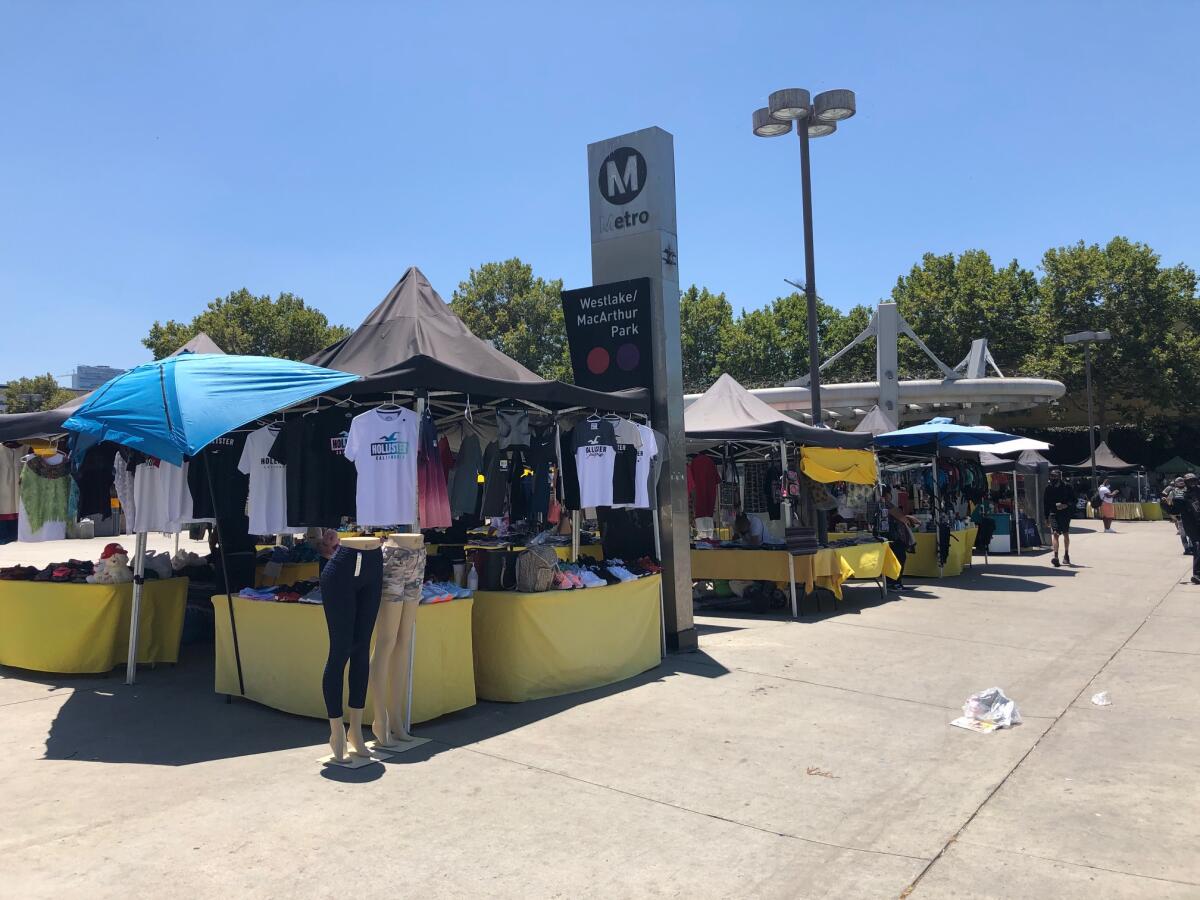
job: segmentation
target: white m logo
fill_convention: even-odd
[[[636,195],[640,190],[640,184],[638,168],[638,157],[631,155],[626,160],[624,173],[620,172],[616,161],[610,158],[606,164],[607,183],[608,187],[607,194],[611,196],[619,195],[627,192]]]
[[[598,175],[598,187],[603,197],[610,203],[617,205],[627,204],[639,195],[644,186],[647,175],[647,167],[645,159],[639,151],[630,147],[620,147],[608,155],[601,165]]]

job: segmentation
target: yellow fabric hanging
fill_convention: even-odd
[[[803,447],[801,451],[802,461],[802,472],[812,480],[823,483],[830,483],[842,481],[858,484],[875,484],[878,476],[874,455],[870,451],[827,448]]]

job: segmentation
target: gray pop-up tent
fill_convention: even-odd
[[[1137,470],[1139,466],[1126,462],[1116,455],[1108,446],[1106,442],[1102,442],[1095,448],[1095,462],[1097,470],[1115,473],[1131,473]],[[1084,458],[1080,463],[1073,465],[1064,465],[1060,468],[1082,471],[1091,471],[1091,460],[1090,456]]]
[[[689,439],[715,441],[768,441],[789,440],[806,446],[848,449],[869,449],[873,435],[816,427],[802,423],[773,408],[746,389],[727,373],[721,375],[711,387],[685,409],[685,434]]]
[[[438,392],[484,398],[521,400],[549,409],[594,408],[617,412],[648,412],[650,395],[646,388],[606,393],[555,380],[544,379],[494,347],[491,343],[474,335],[447,305],[418,268],[412,266],[351,335],[309,357],[305,362],[365,377],[334,395],[383,396],[396,391],[427,391],[432,399]]]

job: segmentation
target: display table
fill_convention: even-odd
[[[896,580],[901,577],[901,566],[890,545],[886,542],[881,542],[834,547],[844,563],[850,567],[850,574],[845,579],[881,581],[885,578]]]
[[[127,661],[133,588],[133,584],[101,585],[15,581],[1,581],[0,586],[0,665],[50,673],[79,674],[104,673]],[[139,627],[138,664],[177,662],[188,587],[187,577],[147,581],[144,586]]]
[[[903,574],[907,576],[928,578],[949,577],[958,576],[970,564],[978,528],[972,527],[965,530],[952,532],[949,550],[945,564],[939,577],[937,554],[937,535],[933,532],[919,532],[915,534],[917,550],[908,554],[904,565]]]
[[[327,717],[321,690],[321,681],[328,652],[328,634],[323,610],[320,605],[251,600],[233,596],[246,698],[282,711],[322,719]],[[412,723],[419,723],[476,704],[472,654],[472,599],[419,606],[416,623],[413,674]],[[214,595],[216,654],[215,691],[222,694],[239,695],[239,689],[226,594]],[[371,721],[371,702],[368,696],[365,721]]]
[[[691,577],[695,580],[772,580],[787,590],[793,583],[804,584],[804,593],[811,593],[816,586],[829,589],[838,600],[842,600],[842,584],[852,578],[877,580],[886,572],[896,572],[891,577],[899,577],[899,564],[887,543],[836,546],[820,550],[814,555],[793,557],[785,550],[721,548],[691,551]],[[793,564],[789,570],[789,558]]]
[[[282,565],[278,577],[271,579],[265,575],[265,564],[256,564],[254,588],[281,585],[290,585],[302,581],[315,581],[319,579],[319,564],[315,562],[307,562],[303,563],[290,563]]]
[[[473,626],[476,692],[481,699],[517,702],[559,695],[615,683],[655,667],[660,664],[660,576],[656,575],[621,584],[577,590],[534,593],[476,591]]]

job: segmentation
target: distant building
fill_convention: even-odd
[[[90,391],[128,370],[104,366],[97,366],[79,365],[71,375],[70,389],[77,391]]]

